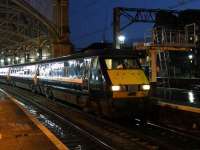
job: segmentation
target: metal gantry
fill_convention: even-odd
[[[197,28],[194,22],[191,24],[187,25],[183,28],[183,32],[182,30],[176,30],[165,28],[165,26],[158,26],[154,27],[152,32],[150,34],[150,40],[149,42],[145,41],[145,43],[140,43],[134,47],[139,50],[145,50],[149,53],[150,59],[150,64],[151,72],[150,79],[151,77],[151,82],[156,82],[157,80],[158,65],[157,62],[157,55],[161,53],[159,52],[178,51],[187,51],[194,47],[195,47],[196,43],[197,36],[196,31]],[[113,46],[118,49],[120,48],[120,42],[119,37],[124,34],[120,33],[129,26],[134,23],[140,22],[145,23],[156,23],[157,19],[157,14],[161,13],[165,13],[172,14],[176,16],[180,15],[180,11],[173,10],[157,9],[134,8],[115,7],[117,8],[114,8],[113,17]],[[159,60],[162,64],[165,61],[165,65],[168,60]],[[165,67],[167,71],[169,67]],[[126,23],[121,23],[126,20]]]
[[[115,9],[114,7],[113,18],[113,35],[114,47],[118,47],[119,44],[117,39],[121,32],[122,31],[132,24],[135,23],[139,22],[148,23],[154,23],[156,20],[156,14],[162,11],[177,14],[175,13],[179,13],[178,12],[174,10],[157,9],[153,9],[137,8],[132,8],[116,7]],[[123,17],[127,19],[127,22],[123,25],[122,26],[121,19]]]

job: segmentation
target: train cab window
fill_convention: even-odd
[[[110,59],[105,59],[105,64],[106,62],[107,69],[134,69],[139,68],[139,65],[136,59],[133,59],[129,58],[131,59],[123,58],[108,58]]]

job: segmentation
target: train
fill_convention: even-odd
[[[148,101],[148,97],[151,87],[149,81],[140,64],[138,53],[132,50],[120,49],[122,50],[108,49],[93,49],[58,58],[23,64],[12,65],[0,67],[0,82],[6,84],[26,89],[35,93],[39,93],[46,96],[50,100],[57,99],[78,107],[86,111],[103,115],[104,116],[110,116],[122,114],[126,114],[128,110],[133,111],[141,109],[144,110],[143,105]]]

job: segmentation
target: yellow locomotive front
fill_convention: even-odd
[[[148,80],[144,72],[141,68],[137,59],[129,58],[122,58],[124,57],[120,58],[105,59],[105,61],[107,69],[108,76],[110,80],[111,85],[112,97],[114,99],[126,99],[124,98],[131,99],[137,99],[147,97],[150,89],[150,85]]]
[[[120,54],[122,55],[114,55],[107,58],[104,58],[102,62],[104,70],[104,75],[106,79],[108,87],[107,88],[108,94],[109,92],[108,101],[109,101],[107,109],[109,113],[113,116],[117,116],[118,117],[123,116],[127,116],[127,114],[135,114],[133,115],[141,118],[145,118],[146,111],[150,108],[150,104],[148,97],[150,89],[151,88],[148,79],[140,65],[139,60],[138,58],[132,55],[124,55]]]

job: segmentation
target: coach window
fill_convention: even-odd
[[[64,62],[56,62],[51,64],[52,73],[51,74],[52,76],[57,78],[58,77],[63,77],[64,75]]]

